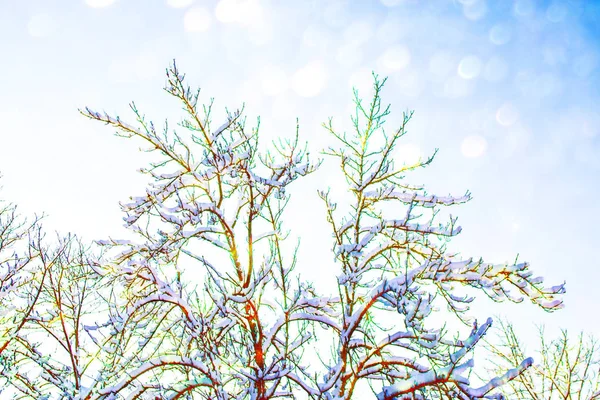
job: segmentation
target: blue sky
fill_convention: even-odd
[[[361,1],[161,0],[0,1],[0,30],[2,49],[0,107],[0,164],[2,196],[19,204],[23,213],[45,212],[47,229],[79,233],[89,239],[125,236],[118,202],[144,191],[144,179],[135,171],[149,160],[137,151],[140,144],[114,137],[111,129],[81,117],[76,109],[87,106],[132,120],[127,104],[133,99],[144,113],[158,124],[168,117],[174,126],[181,114],[178,106],[162,89],[165,69],[174,57],[192,85],[202,87],[205,101],[214,96],[217,109],[238,107],[245,101],[249,124],[260,114],[263,143],[279,136],[293,136],[296,116],[300,119],[301,136],[315,153],[330,141],[320,123],[332,116],[339,127],[348,129],[352,85],[369,97],[372,70],[389,78],[382,99],[393,105],[388,124],[398,123],[404,110],[416,110],[397,156],[408,161],[440,149],[433,165],[409,178],[414,183],[424,183],[433,193],[460,195],[470,189],[475,199],[453,210],[464,230],[451,247],[466,255],[492,262],[513,261],[517,253],[552,285],[567,280],[566,308],[550,316],[530,305],[497,306],[482,298],[472,313],[482,320],[494,313],[508,314],[525,336],[531,333],[532,323],[546,323],[553,333],[559,326],[600,335],[599,319],[593,317],[600,302],[597,228],[600,224],[600,114],[598,107],[600,80],[600,1],[370,0]],[[326,236],[314,234],[324,226],[324,209],[314,190],[338,185],[334,174],[326,172],[336,164],[326,162],[322,170],[295,189],[287,220],[293,235],[301,236],[306,277],[319,281],[323,270],[335,271]]]

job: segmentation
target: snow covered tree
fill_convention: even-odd
[[[600,399],[600,351],[597,341],[592,337],[585,339],[583,333],[579,334],[574,345],[566,330],[562,330],[560,336],[548,341],[544,328],[540,326],[539,331],[540,346],[537,351],[539,359],[533,366],[525,371],[509,383],[501,388],[501,392],[509,399],[547,400],[562,399],[583,399],[587,400]],[[485,340],[484,348],[491,353],[495,366],[489,370],[492,374],[516,366],[523,357],[526,351],[524,346],[517,336],[511,323],[501,320],[499,326],[497,334]]]
[[[30,383],[27,378],[18,367],[22,353],[27,351],[28,343],[21,334],[21,330],[31,315],[38,298],[45,275],[37,262],[41,254],[40,241],[40,231],[39,217],[30,223],[18,216],[16,206],[2,201],[0,205],[0,388],[10,383],[27,391]]]
[[[469,192],[461,197],[430,195],[421,187],[408,184],[404,178],[409,171],[428,165],[434,157],[409,165],[395,166],[392,157],[394,148],[405,133],[412,113],[404,115],[401,125],[390,133],[383,126],[390,107],[381,107],[380,92],[385,82],[374,75],[374,97],[368,106],[364,105],[355,90],[356,113],[352,120],[354,129],[350,134],[335,131],[331,118],[325,126],[339,141],[339,147],[330,149],[325,153],[337,158],[354,199],[350,213],[339,218],[335,215],[336,205],[324,191],[320,193],[327,206],[327,217],[333,230],[335,259],[341,267],[338,284],[340,318],[336,321],[339,332],[334,361],[324,383],[318,387],[320,391],[329,390],[333,398],[349,398],[359,379],[385,382],[378,399],[423,398],[495,398],[501,396],[490,394],[494,388],[512,379],[532,364],[532,359],[525,359],[514,369],[478,388],[471,387],[465,374],[473,365],[473,359],[466,360],[469,353],[492,324],[491,318],[480,326],[474,325],[470,336],[464,341],[448,341],[439,327],[427,327],[427,319],[442,303],[463,321],[473,297],[456,295],[457,286],[468,286],[482,291],[493,300],[521,302],[524,296],[549,312],[563,305],[556,295],[564,291],[564,285],[547,288],[542,287],[542,278],[533,278],[528,264],[496,265],[470,259],[460,260],[446,251],[446,241],[461,231],[452,215],[446,224],[435,223],[439,207],[464,203],[470,199]]]
[[[302,277],[296,247],[288,245],[283,219],[291,183],[314,172],[322,163],[311,159],[306,147],[299,144],[298,123],[294,140],[281,140],[264,149],[258,143],[260,122],[249,130],[241,111],[226,111],[226,121],[215,129],[212,124],[213,102],[199,104],[200,91],[192,91],[174,63],[167,71],[166,91],[180,102],[186,115],[178,125],[186,132],[157,128],[131,104],[136,124],[85,107],[81,114],[115,127],[120,136],[139,139],[157,159],[140,171],[152,179],[145,193],[122,205],[126,223],[137,239],[99,241],[107,253],[97,262],[86,259],[84,250],[61,263],[76,272],[64,292],[69,299],[81,299],[84,308],[57,300],[61,266],[50,281],[43,301],[51,306],[37,324],[62,347],[74,345],[77,351],[67,351],[73,369],[59,376],[54,365],[45,371],[56,374],[56,382],[40,375],[61,391],[55,396],[82,399],[270,399],[274,398],[351,399],[365,383],[379,399],[458,399],[503,398],[496,388],[520,375],[533,362],[529,358],[478,388],[466,376],[473,366],[472,352],[493,321],[473,325],[472,333],[463,340],[454,339],[430,318],[444,307],[466,322],[471,296],[457,294],[464,286],[480,291],[496,301],[522,301],[525,296],[548,312],[560,308],[564,285],[545,288],[541,278],[533,278],[528,263],[491,265],[480,260],[462,260],[446,251],[446,242],[461,231],[455,218],[440,224],[436,217],[441,208],[469,201],[470,196],[436,196],[404,181],[407,174],[430,163],[434,157],[409,165],[395,166],[393,156],[412,114],[405,115],[400,126],[387,133],[383,126],[390,107],[381,107],[381,90],[385,82],[374,75],[374,95],[368,106],[363,104],[356,91],[352,133],[338,133],[330,119],[324,126],[339,143],[323,153],[338,160],[352,201],[340,213],[330,191],[319,191],[332,235],[331,268],[337,270],[337,291],[322,295]],[[316,356],[309,350],[325,341],[333,343],[330,354]],[[67,310],[70,316],[88,311],[95,324],[61,317]],[[82,294],[91,287],[97,295],[85,300]],[[63,327],[55,331],[52,324],[58,314]],[[85,350],[78,344],[78,337],[89,337]]]
[[[100,295],[100,276],[93,271],[92,249],[83,245],[75,236],[57,237],[56,243],[50,243],[43,232],[39,217],[29,224],[17,216],[15,206],[9,204],[0,209],[0,281],[1,285],[0,310],[1,325],[0,348],[0,392],[4,398],[11,395],[15,398],[46,398],[75,399],[81,391],[89,369],[98,369],[93,363],[97,354],[89,336],[85,334],[85,323],[93,323],[107,303]]]

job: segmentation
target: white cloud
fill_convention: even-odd
[[[295,73],[292,78],[292,89],[299,95],[303,97],[312,97],[319,94],[327,82],[327,70],[323,62],[319,61],[314,61],[299,69]]]
[[[204,32],[210,29],[212,23],[210,14],[205,8],[201,7],[194,7],[185,13],[184,18],[184,29],[188,32]]]
[[[486,152],[487,148],[487,143],[486,139],[481,136],[477,135],[471,135],[464,139],[461,145],[461,151],[464,156],[468,158],[476,158],[482,156]]]

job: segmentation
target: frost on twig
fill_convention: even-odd
[[[283,217],[292,184],[321,166],[300,143],[298,122],[293,138],[259,147],[260,120],[249,129],[242,109],[214,116],[212,99],[204,105],[174,64],[167,70],[165,91],[182,105],[184,116],[177,126],[156,127],[132,102],[133,122],[87,108],[80,111],[85,117],[110,125],[122,137],[134,139],[155,156],[151,165],[139,170],[151,180],[146,189],[121,204],[125,225],[133,234],[129,240],[110,238],[95,242],[105,252],[98,257],[72,235],[58,240],[57,246],[43,246],[35,230],[18,227],[11,208],[0,209],[0,274],[3,333],[0,344],[0,378],[25,398],[121,399],[134,398],[268,399],[278,398],[357,399],[360,385],[367,382],[379,399],[501,398],[498,387],[521,377],[532,361],[524,357],[479,386],[468,380],[474,364],[473,351],[492,324],[491,319],[474,327],[465,339],[449,338],[445,329],[430,318],[444,307],[461,320],[468,321],[469,305],[478,291],[497,301],[531,301],[549,312],[562,306],[563,285],[548,287],[530,272],[528,263],[494,264],[478,259],[460,259],[446,250],[447,242],[462,231],[456,217],[438,218],[440,209],[468,202],[471,194],[435,195],[404,180],[408,173],[431,163],[435,155],[412,164],[394,165],[394,152],[413,114],[408,112],[397,129],[385,132],[384,121],[390,110],[381,106],[380,92],[385,82],[375,77],[375,94],[368,106],[355,94],[356,111],[351,133],[338,133],[331,119],[324,126],[339,143],[324,152],[338,161],[352,199],[345,215],[338,212],[331,191],[319,191],[333,236],[331,269],[337,270],[337,293],[322,294],[297,274],[299,247],[287,245]],[[27,239],[28,254],[12,251],[11,244]],[[311,350],[323,343],[334,343],[329,354]],[[51,354],[40,346],[38,336],[57,347]],[[457,292],[462,287],[472,288],[467,294]]]
[[[520,400],[531,399],[536,400],[574,398],[590,400],[600,398],[600,357],[597,339],[589,336],[586,341],[582,332],[573,340],[566,330],[562,330],[559,336],[549,340],[544,328],[539,327],[539,340],[535,354],[535,361],[532,366],[507,384],[501,387],[500,391],[506,398]],[[501,319],[495,334],[485,340],[484,346],[488,357],[492,362],[491,368],[487,368],[487,372],[493,375],[508,368],[514,368],[524,356],[525,350],[522,342],[519,338],[510,322]]]
[[[470,201],[470,194],[438,196],[426,193],[423,187],[408,184],[403,180],[407,172],[427,166],[436,155],[409,165],[395,166],[393,157],[395,147],[406,132],[406,126],[414,114],[404,114],[400,127],[390,133],[385,131],[384,122],[390,107],[382,107],[380,93],[385,81],[374,75],[374,98],[367,106],[355,93],[356,114],[352,117],[353,129],[351,133],[338,133],[331,118],[324,126],[338,141],[339,147],[331,146],[325,154],[337,158],[354,199],[350,212],[340,217],[336,211],[337,206],[329,192],[320,191],[334,238],[333,249],[340,272],[338,279],[340,317],[336,351],[318,389],[332,398],[350,398],[361,379],[383,382],[378,395],[379,399],[424,398],[499,398],[499,394],[491,393],[499,386],[516,377],[531,365],[531,359],[524,359],[518,368],[508,371],[479,388],[472,388],[466,375],[473,365],[473,360],[463,361],[491,325],[491,319],[477,329],[464,341],[446,340],[442,330],[431,326],[427,319],[444,305],[464,322],[473,296],[457,295],[456,287],[468,286],[483,292],[493,300],[520,302],[526,298],[550,312],[563,306],[559,295],[564,293],[564,285],[545,288],[542,277],[533,277],[528,264],[492,264],[472,259],[462,260],[446,251],[446,242],[462,230],[452,215],[446,223],[437,222],[438,209]]]
[[[90,382],[89,370],[91,361],[98,356],[84,330],[84,324],[92,322],[89,317],[101,315],[102,309],[99,277],[93,270],[94,257],[92,251],[73,235],[58,236],[54,242],[44,234],[38,217],[30,224],[18,219],[14,205],[0,206],[0,387],[7,398],[76,398]]]
[[[171,394],[175,399],[191,391],[213,398],[268,398],[292,393],[287,375],[297,368],[302,349],[310,339],[304,329],[311,323],[332,324],[327,315],[334,312],[332,299],[318,296],[309,285],[294,284],[291,274],[296,262],[295,254],[286,255],[281,245],[286,236],[281,219],[287,200],[285,189],[294,181],[313,172],[321,163],[311,161],[308,151],[299,144],[298,129],[293,140],[281,140],[265,152],[259,152],[258,139],[260,120],[255,128],[248,130],[242,110],[226,113],[226,120],[216,128],[212,127],[212,99],[208,105],[199,104],[199,91],[193,91],[184,84],[184,77],[174,63],[167,71],[166,91],[182,104],[186,115],[180,125],[188,134],[179,134],[165,126],[162,134],[131,104],[138,126],[87,108],[81,112],[89,118],[104,122],[116,128],[120,136],[138,138],[163,159],[140,171],[153,179],[145,193],[122,204],[126,226],[138,235],[140,241],[105,240],[98,243],[118,251],[106,270],[117,275],[119,306],[113,307],[110,362],[115,370],[133,370],[128,379],[109,373],[95,391],[100,396],[133,394],[142,384],[145,393]],[[160,384],[160,389],[151,387],[150,383]]]

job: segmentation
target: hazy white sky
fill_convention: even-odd
[[[389,78],[383,96],[393,106],[389,126],[399,121],[404,110],[416,110],[397,157],[407,160],[441,149],[434,164],[408,179],[414,183],[424,183],[433,193],[461,195],[468,189],[475,195],[471,203],[451,210],[464,228],[452,247],[464,254],[496,263],[514,259],[517,253],[552,285],[567,281],[566,309],[549,316],[530,305],[496,307],[483,297],[472,312],[481,319],[498,312],[510,315],[520,333],[531,332],[532,323],[547,323],[551,329],[566,327],[600,335],[598,318],[600,270],[597,229],[600,224],[600,114],[598,110],[600,81],[600,1],[468,0],[306,0],[300,1],[208,0],[0,0],[0,80],[0,164],[2,197],[20,204],[22,213],[45,212],[47,229],[78,233],[89,239],[124,236],[118,202],[143,192],[145,183],[136,170],[148,160],[137,151],[140,143],[114,137],[111,129],[81,117],[76,109],[87,106],[132,120],[127,104],[133,99],[145,114],[159,124],[168,116],[173,127],[180,117],[179,106],[163,91],[164,71],[174,57],[192,85],[202,87],[205,101],[215,96],[217,109],[236,108],[245,100],[249,125],[260,115],[263,141],[294,134],[295,118],[300,118],[301,136],[315,153],[330,141],[320,123],[331,115],[340,127],[348,127],[352,85],[368,96],[372,70]],[[323,221],[324,209],[314,190],[339,185],[326,170],[336,164],[330,163],[295,190],[286,225],[302,238],[301,268],[314,281],[335,270]]]

